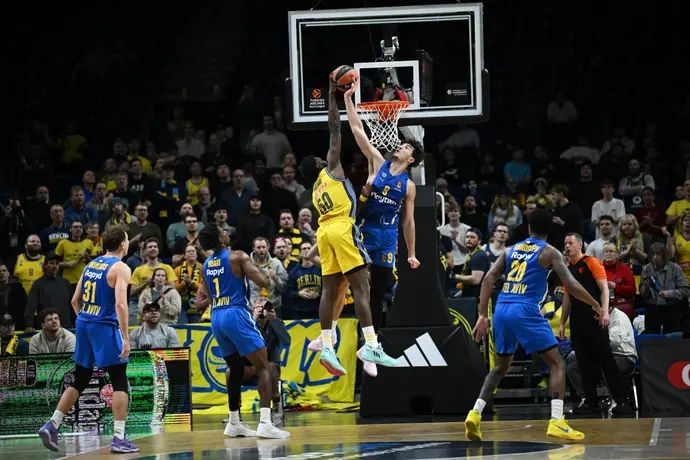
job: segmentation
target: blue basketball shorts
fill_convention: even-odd
[[[225,358],[237,352],[241,356],[245,356],[265,346],[264,340],[260,333],[250,312],[243,306],[234,307],[218,308],[212,310],[211,317],[211,322],[212,332],[221,349],[222,355]]]
[[[391,268],[395,267],[395,259],[398,237],[397,227],[392,226],[387,228],[373,227],[367,227],[365,224],[361,229],[364,241],[364,245],[371,259],[373,265]]]
[[[500,355],[512,355],[516,349],[519,342],[527,353],[541,352],[557,346],[557,340],[547,319],[540,314],[537,304],[503,303],[499,301],[494,309],[493,320],[493,329],[496,351]]]
[[[112,323],[87,321],[77,318],[76,325],[76,342],[74,356],[75,363],[86,368],[91,368],[95,365],[99,369],[128,362],[128,358],[120,358],[123,346],[123,338],[118,325]]]

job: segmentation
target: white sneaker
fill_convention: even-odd
[[[280,429],[276,427],[269,423],[259,423],[258,427],[256,432],[258,437],[262,438],[277,439],[284,439],[289,437],[292,435],[288,432]]]
[[[251,429],[245,424],[241,422],[239,423],[233,423],[229,422],[226,426],[224,433],[225,436],[234,437],[257,437],[257,432]]]
[[[367,361],[365,361],[362,357],[362,348],[360,348],[356,353],[357,357],[363,362],[363,369],[366,374],[371,377],[376,377],[378,374],[377,365],[374,363]]]
[[[318,337],[310,342],[308,346],[308,350],[315,352],[319,352],[323,350],[323,344],[321,335],[318,336]],[[337,334],[333,334],[333,346],[334,348],[337,343]]]

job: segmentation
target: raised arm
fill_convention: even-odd
[[[484,278],[481,285],[479,305],[479,315],[472,334],[476,342],[480,342],[487,333],[489,328],[488,311],[488,302],[491,297],[495,283],[503,274],[505,270],[506,261],[505,250],[491,267]]]
[[[403,215],[403,232],[407,248],[408,258],[407,260],[412,269],[416,269],[420,264],[416,257],[416,251],[415,247],[416,243],[416,233],[414,216],[414,212],[416,192],[416,185],[410,180],[407,181],[407,192],[405,200],[405,205]]]
[[[327,155],[327,167],[329,172],[333,176],[340,179],[345,178],[345,174],[341,161],[341,126],[340,117],[336,97],[336,87],[331,77],[329,79],[329,99],[328,122],[330,137],[329,149]]]
[[[381,166],[385,160],[379,151],[372,145],[367,136],[362,123],[356,110],[352,97],[354,93],[359,85],[358,79],[344,94],[344,98],[349,124],[356,141],[362,152],[372,164],[374,174]],[[372,174],[371,168],[368,174]]]

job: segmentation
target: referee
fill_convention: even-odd
[[[565,238],[565,253],[569,262],[569,269],[576,280],[596,299],[600,299],[601,311],[593,311],[592,307],[565,293],[563,301],[559,336],[563,339],[565,326],[569,316],[572,345],[575,351],[578,367],[581,373],[585,396],[578,406],[573,409],[574,414],[589,414],[601,412],[597,398],[597,386],[603,371],[611,396],[616,403],[612,410],[613,414],[627,414],[633,411],[627,400],[610,346],[608,333],[609,313],[609,293],[605,269],[599,260],[582,253],[582,237],[576,233],[568,233]]]

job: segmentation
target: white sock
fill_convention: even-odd
[[[322,341],[324,350],[325,349],[327,348],[332,349],[333,345],[332,330],[328,329],[322,329],[321,334]]]
[[[56,409],[54,412],[53,416],[51,417],[51,421],[56,429],[58,429],[62,422],[65,414]]]
[[[377,337],[373,326],[368,326],[366,327],[362,327],[363,336],[364,336],[366,343],[367,344],[374,347],[377,347],[378,345]]]
[[[265,423],[272,424],[270,415],[271,413],[271,409],[269,408],[261,407],[260,410],[260,423]]]
[[[473,410],[477,411],[480,415],[481,415],[486,405],[486,401],[483,400],[478,398],[475,403]]]
[[[563,417],[563,407],[564,403],[562,399],[552,399],[551,402],[551,418],[553,419],[557,419],[557,420]]]
[[[234,424],[238,424],[241,423],[239,414],[239,410],[237,411],[229,411],[229,422]]]
[[[124,420],[120,421],[115,420],[117,421],[114,421],[114,436],[118,438],[119,439],[124,439],[125,435],[125,424],[126,422]]]
[[[337,324],[338,320],[333,320],[332,323],[332,332],[333,342],[334,344],[337,343]]]

